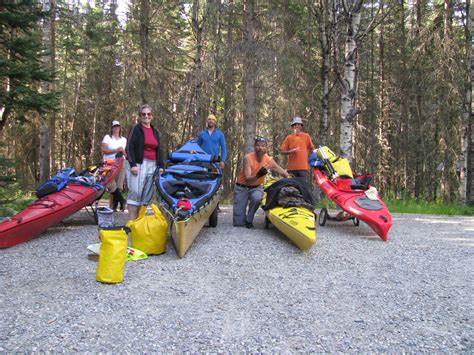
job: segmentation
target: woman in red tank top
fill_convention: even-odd
[[[150,105],[146,104],[139,109],[139,122],[131,129],[128,137],[127,150],[127,178],[129,190],[127,201],[129,215],[129,219],[136,219],[140,206],[149,204],[153,195],[153,182],[156,169],[165,167],[162,157],[160,147],[160,138],[158,130],[151,124],[153,117],[153,111]]]

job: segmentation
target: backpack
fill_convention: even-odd
[[[68,182],[68,178],[75,173],[74,168],[66,168],[61,170],[54,176],[45,182],[36,189],[36,197],[40,198],[52,193],[57,192],[61,190],[66,186]]]

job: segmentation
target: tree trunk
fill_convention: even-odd
[[[254,143],[254,138],[256,134],[256,111],[255,100],[256,92],[255,88],[256,64],[255,41],[254,37],[255,5],[255,0],[246,0],[244,4],[244,51],[245,53],[243,78],[244,84],[244,150],[246,154],[253,151]]]
[[[49,167],[50,161],[50,132],[49,128],[48,123],[43,117],[43,119],[39,118],[41,119],[39,134],[40,147],[39,152],[39,170],[40,174],[39,177],[39,181],[42,182],[46,181],[49,177],[50,171]]]
[[[378,138],[380,150],[378,176],[378,183],[381,190],[385,190],[388,184],[388,177],[391,175],[390,172],[391,167],[390,160],[391,155],[389,141],[388,142],[389,119],[386,107],[386,90],[385,57],[384,22],[382,21],[379,27],[379,108],[378,131]],[[384,3],[382,0],[380,4],[381,10],[381,17],[384,18]]]
[[[357,48],[356,37],[358,32],[361,16],[361,11],[364,0],[357,0],[350,4],[347,0],[343,0],[344,11],[347,19],[347,28],[345,52],[344,74],[342,80],[341,115],[341,132],[340,137],[341,153],[342,157],[347,158],[350,162],[352,159],[352,133],[353,123],[358,111],[354,106],[356,95],[356,64]]]
[[[322,89],[321,108],[320,129],[319,142],[322,146],[327,144],[328,127],[329,113],[329,84],[330,60],[330,55],[331,51],[330,46],[330,41],[328,37],[330,32],[330,22],[333,16],[329,13],[332,11],[332,0],[320,0],[320,19],[319,23],[320,29],[321,57],[321,85]]]
[[[140,26],[140,57],[141,61],[140,84],[140,92],[142,103],[148,103],[149,97],[149,89],[150,85],[149,80],[149,26],[149,0],[140,0],[140,20],[139,18]]]
[[[221,77],[222,76],[221,71],[223,64],[221,53],[223,44],[222,37],[222,20],[223,6],[220,0],[216,1],[212,0],[208,0],[208,5],[213,11],[211,15],[210,14],[210,19],[213,19],[212,24],[212,31],[214,42],[214,53],[213,57],[214,63],[214,78],[212,87],[211,102],[211,111],[214,115],[218,113],[218,103],[221,92],[220,90],[221,86],[217,84],[220,83]]]
[[[80,100],[82,95],[83,85],[82,81],[83,77],[76,71],[74,74],[75,81],[74,90],[75,88],[74,97],[74,101],[72,107],[72,121],[70,124],[70,131],[66,135],[67,140],[69,143],[67,147],[67,165],[70,166],[70,165],[79,166],[79,162],[81,158],[77,153],[77,150],[79,138],[79,133],[78,131],[80,115]],[[89,57],[89,51],[87,46],[83,53],[80,66],[79,73],[83,72]]]
[[[409,132],[411,113],[408,105],[401,103],[401,116],[398,135],[399,139],[397,148],[398,150],[395,154],[398,158],[398,163],[397,165],[401,167],[398,174],[399,178],[399,184],[395,187],[397,191],[403,193],[398,197],[404,197],[408,194],[409,184],[409,172],[410,168],[409,157],[407,150],[410,141]],[[408,72],[408,67],[409,55],[407,49],[406,19],[405,0],[401,0],[401,10],[402,12],[400,17],[401,21],[400,26],[402,33],[402,43],[403,45],[401,49],[402,59],[402,64],[403,72]],[[410,92],[411,86],[407,78],[403,78],[401,90],[399,95],[401,99],[407,92]]]
[[[3,130],[5,126],[9,116],[11,112],[11,108],[7,107],[0,106],[0,140],[2,139],[3,135]],[[4,80],[6,81],[5,85],[7,87],[9,87],[9,82],[8,78]]]
[[[200,25],[198,16],[200,1],[198,0],[194,0],[192,7],[192,25],[195,41],[195,50],[194,61],[193,78],[194,92],[192,104],[192,111],[193,117],[191,131],[191,136],[196,137],[202,125],[203,116],[202,101],[202,88],[203,84],[202,73],[202,51],[203,45],[202,41],[204,17]]]
[[[227,57],[224,74],[224,89],[223,97],[224,95],[223,129],[226,134],[227,159],[224,170],[224,194],[225,196],[231,192],[232,188],[232,169],[235,153],[234,147],[237,145],[234,141],[235,133],[235,115],[234,92],[235,83],[234,58],[233,48],[234,42],[234,7],[233,0],[230,0],[228,5],[227,30]]]
[[[445,0],[444,3],[444,10],[445,8],[444,15],[444,36],[445,38],[449,38],[452,31],[451,32],[452,23],[453,5],[452,0]]]
[[[51,158],[51,128],[54,124],[54,113],[46,114],[39,113],[40,122],[40,154],[39,158],[40,172],[39,181],[45,181],[49,178]],[[54,56],[55,52],[54,43],[54,32],[55,10],[55,0],[43,0],[43,10],[51,12],[49,16],[43,19],[42,29],[43,31],[43,44],[46,51],[44,58],[44,66],[54,72]],[[42,85],[42,90],[44,93],[54,91],[53,82],[44,82]]]
[[[414,197],[419,198],[423,193],[423,187],[426,182],[425,177],[424,170],[425,158],[424,139],[421,134],[424,120],[422,103],[423,103],[422,93],[423,89],[422,84],[422,71],[419,67],[423,65],[417,61],[414,63],[415,73],[415,104],[413,116],[415,120],[410,128],[415,130],[415,134],[409,145],[414,147],[414,154],[408,159],[413,160],[414,166],[414,170],[409,175],[413,176],[414,182]],[[415,5],[415,27],[414,31],[415,35],[414,42],[419,43],[416,41],[421,41],[420,37],[422,29],[422,11],[424,0],[416,0]]]
[[[48,114],[50,119],[49,121],[50,133],[50,145],[51,149],[50,154],[50,166],[55,173],[59,168],[57,158],[57,147],[55,143],[56,139],[56,111],[53,110],[52,112]],[[51,47],[50,51],[51,61],[51,69],[54,73],[56,70],[56,23],[55,19],[56,15],[56,0],[51,0],[51,31]],[[55,81],[53,81],[50,87],[52,91],[55,90]]]
[[[472,168],[474,165],[474,140],[472,126],[472,79],[474,76],[474,68],[472,65],[472,52],[471,31],[471,27],[473,19],[470,10],[470,1],[466,1],[466,22],[464,32],[465,30],[466,50],[466,69],[467,73],[465,85],[465,90],[463,108],[463,131],[461,144],[460,171],[460,180],[461,184],[460,189],[460,200],[464,203],[474,204],[474,183],[473,179]]]

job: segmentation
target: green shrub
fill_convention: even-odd
[[[14,161],[0,156],[0,217],[10,216],[25,208],[29,203],[35,199],[35,197],[23,191],[20,186],[15,175]]]

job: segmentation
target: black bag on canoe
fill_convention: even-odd
[[[278,206],[287,207],[304,207],[312,211],[314,204],[314,199],[306,184],[302,181],[296,178],[289,178],[285,179],[281,179],[271,185],[267,188],[265,190],[267,194],[265,206],[261,208],[266,211]]]
[[[36,197],[40,198],[52,193],[57,192],[63,189],[68,183],[68,179],[71,175],[75,174],[75,170],[72,168],[66,168],[61,170],[53,177],[45,182],[36,189]]]

